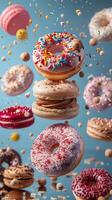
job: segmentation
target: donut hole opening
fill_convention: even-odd
[[[51,153],[53,154],[57,152],[59,148],[59,143],[54,144],[51,148]]]
[[[98,96],[102,96],[103,94],[103,93],[102,89],[99,89],[98,94]]]
[[[84,182],[87,186],[91,186],[97,183],[97,181],[95,177],[85,177]]]
[[[102,87],[101,83],[98,83],[97,90],[95,93],[95,97],[93,98],[97,98],[95,99],[100,100],[100,98],[104,93],[103,89],[102,91]]]
[[[56,45],[58,44],[56,44],[52,45],[49,49],[49,51],[55,55],[56,56],[61,55],[64,50],[64,47],[60,44]]]
[[[8,168],[9,166],[9,164],[7,162],[3,162],[1,166],[4,168]]]
[[[100,26],[102,27],[106,27],[109,23],[108,19],[104,18],[105,19],[101,19],[100,22]]]

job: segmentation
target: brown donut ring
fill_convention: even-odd
[[[22,160],[21,162],[21,157],[20,156],[15,150],[10,148],[9,146],[8,148],[6,148],[0,149],[0,180],[2,180],[2,175],[5,168],[3,165],[3,163],[9,164],[7,165],[9,166],[16,166],[20,164],[21,164]]]

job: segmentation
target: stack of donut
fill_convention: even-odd
[[[63,32],[64,33],[58,33],[54,32],[46,35],[40,38],[36,44],[33,53],[33,59],[35,67],[40,74],[47,78],[47,79],[35,82],[33,89],[33,94],[36,98],[36,101],[33,103],[32,108],[33,113],[41,117],[52,119],[69,119],[75,117],[78,113],[79,108],[77,102],[77,97],[79,94],[79,89],[75,81],[66,80],[66,79],[79,72],[83,63],[84,57],[84,52],[82,43],[74,36],[72,34]],[[72,170],[79,164],[84,152],[84,144],[80,136],[75,129],[66,123],[57,123],[59,124],[54,124],[48,127],[37,137],[32,146],[31,153],[31,160],[33,165],[37,170],[42,172],[46,175],[52,177],[56,177],[61,176],[66,174]],[[110,191],[112,187],[112,176],[106,170],[93,168],[94,169],[87,169],[81,172],[74,180],[72,184],[72,191],[74,195],[77,200],[96,200],[100,198],[105,197],[105,199],[108,199]],[[93,79],[87,86],[84,93],[84,97],[89,108],[94,108],[99,111],[112,106],[112,84],[111,80],[105,77],[99,77]],[[100,138],[102,135],[102,130],[97,129],[100,133]],[[108,129],[112,128],[110,125],[110,120],[108,123]],[[108,130],[108,139],[110,138],[109,134],[111,135]]]
[[[54,32],[50,34],[47,34],[39,39],[35,46],[33,53],[33,60],[36,70],[47,79],[35,82],[33,89],[33,94],[36,98],[36,101],[33,103],[32,108],[33,113],[41,117],[51,119],[62,120],[69,119],[74,117],[78,114],[79,110],[79,106],[77,102],[77,98],[79,95],[79,89],[75,81],[66,80],[66,79],[79,72],[82,66],[84,59],[84,48],[82,43],[73,35],[69,33],[65,32]],[[54,124],[46,128],[37,138],[34,142],[32,147],[31,154],[31,159],[34,167],[38,170],[49,176],[61,176],[69,172],[76,167],[79,163],[83,155],[84,151],[84,145],[82,140],[80,136],[74,128],[67,124],[63,123],[57,123],[59,124]]]
[[[79,89],[75,81],[64,80],[70,77],[79,72],[82,66],[84,59],[84,48],[82,43],[73,35],[69,33],[65,32],[53,32],[42,37],[41,36],[35,46],[33,53],[33,60],[36,70],[42,75],[49,80],[45,80],[36,82],[33,89],[33,93],[36,98],[36,102],[33,103],[32,109],[35,114],[45,118],[56,119],[67,119],[75,117],[78,113],[79,109],[79,106],[77,102],[77,96],[79,96]]]

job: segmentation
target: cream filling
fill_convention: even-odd
[[[32,118],[26,119],[22,121],[17,122],[10,122],[4,121],[0,121],[1,124],[12,124],[13,123],[14,125],[28,122],[32,121],[34,118],[33,116]]]

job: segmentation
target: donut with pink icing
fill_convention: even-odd
[[[55,124],[50,126],[44,130],[42,132],[37,138],[34,142],[31,151],[31,160],[33,164],[34,167],[48,176],[60,176],[65,174],[69,172],[78,165],[83,155],[84,149],[84,145],[82,140],[80,136],[74,128],[67,124]]]
[[[64,32],[54,32],[50,34],[46,34],[45,36],[39,38],[39,39],[35,46],[33,53],[33,61],[36,68],[38,72],[49,79],[54,80],[66,79],[74,74],[78,73],[83,63],[84,57],[84,48],[82,42],[75,37],[75,36],[70,33]]]
[[[112,107],[112,80],[110,78],[103,76],[98,76],[100,77],[95,77],[91,80],[90,80],[85,88],[84,93],[84,98],[86,103],[89,108],[92,108],[98,111],[102,111],[107,108]]]
[[[98,198],[102,196],[106,200],[109,195],[110,191],[112,188],[112,175],[108,173],[105,169],[90,168],[88,169],[83,170],[80,174],[76,176],[72,183],[72,191],[76,199],[77,200],[98,200]]]

